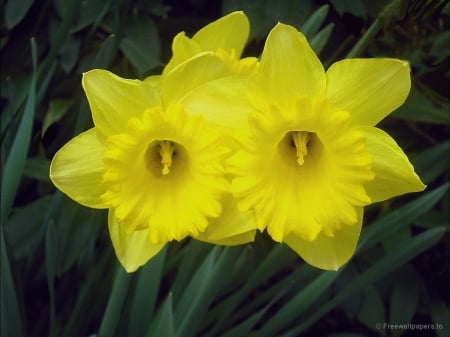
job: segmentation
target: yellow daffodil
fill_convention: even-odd
[[[250,27],[248,19],[243,12],[237,11],[224,16],[200,29],[192,38],[187,37],[184,32],[177,34],[173,40],[172,45],[173,56],[163,71],[163,75],[175,68],[176,66],[201,52],[209,51],[215,53],[226,64],[227,68],[231,74],[249,74],[256,70],[258,65],[257,58],[253,57],[249,57],[241,59],[241,56],[249,35]]]
[[[286,243],[310,264],[319,268],[335,270],[347,262],[353,253],[360,233],[364,206],[409,192],[421,191],[425,188],[406,156],[393,139],[375,125],[405,101],[410,89],[410,70],[407,62],[394,59],[349,59],[337,62],[325,72],[321,63],[301,33],[291,26],[279,24],[269,33],[263,53],[258,73],[250,79],[248,95],[254,110],[249,119],[248,131],[237,136],[242,148],[229,161],[231,172],[236,176],[232,183],[232,188],[242,210],[254,210],[258,229],[266,229],[274,240]]]
[[[241,223],[251,220],[251,215],[240,213],[227,196],[224,204],[227,214],[218,220],[223,208],[221,201],[229,190],[229,183],[225,175],[223,163],[229,151],[222,141],[220,132],[212,126],[202,114],[194,114],[183,107],[183,98],[200,86],[225,76],[229,72],[222,59],[211,53],[202,53],[182,63],[166,74],[157,86],[147,81],[123,79],[105,70],[93,70],[84,74],[82,83],[90,106],[95,127],[75,137],[56,153],[51,164],[50,176],[54,184],[72,199],[88,207],[109,209],[109,228],[116,255],[127,271],[134,271],[157,253],[167,242],[191,236],[210,242],[221,244],[237,244],[253,240],[255,228]],[[220,225],[225,221],[234,228]],[[240,227],[233,226],[233,221],[240,223]]]

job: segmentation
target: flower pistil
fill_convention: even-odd
[[[292,141],[291,146],[295,147],[296,149],[297,161],[298,165],[302,166],[304,164],[305,158],[308,152],[308,144],[310,140],[310,133],[306,131],[294,131],[290,134]]]
[[[161,164],[163,164],[162,172],[163,176],[169,174],[170,170],[169,169],[172,165],[172,159],[174,155],[175,148],[173,143],[172,142],[167,140],[162,140],[164,141],[160,141],[158,147],[158,151],[161,157]]]

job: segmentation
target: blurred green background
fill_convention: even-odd
[[[449,157],[449,3],[443,0],[380,1],[336,0],[323,1],[251,0],[137,0],[133,1],[105,0],[1,0],[1,153],[2,175],[1,198],[1,336],[66,336],[222,337],[325,336],[449,336]],[[278,21],[290,24],[304,32],[326,67],[344,57],[397,57],[411,62],[413,87],[406,103],[379,125],[389,132],[406,152],[428,188],[424,192],[396,198],[367,208],[362,235],[355,257],[337,272],[325,272],[307,265],[284,245],[275,244],[264,234],[258,234],[255,243],[236,247],[219,247],[191,240],[172,243],[136,273],[127,275],[116,261],[109,238],[105,212],[83,208],[55,190],[48,178],[50,160],[56,151],[73,136],[92,125],[89,108],[81,86],[81,73],[93,68],[108,69],[123,77],[142,79],[149,74],[158,74],[171,55],[170,44],[175,34],[183,30],[190,36],[204,25],[234,10],[243,10],[250,17],[252,33],[245,54],[260,55],[268,31]],[[408,324],[408,328],[390,328],[386,324]]]

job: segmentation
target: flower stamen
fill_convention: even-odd
[[[298,165],[302,166],[303,165],[308,151],[308,147],[307,146],[310,140],[310,133],[306,131],[295,131],[291,132],[291,139],[292,137],[293,144],[296,148],[297,161]]]
[[[168,169],[172,166],[172,161],[175,149],[174,144],[170,141],[164,140],[159,142],[158,151],[161,157],[161,164],[163,164],[162,172],[163,176],[169,174],[170,170]]]

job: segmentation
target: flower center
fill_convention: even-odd
[[[174,174],[175,171],[179,171],[179,166],[186,162],[183,160],[186,159],[187,154],[183,147],[179,144],[170,140],[155,140],[149,144],[146,151],[147,168],[154,176],[159,177],[167,176],[170,174]]]
[[[230,189],[225,174],[225,169],[221,163],[225,160],[228,150],[222,145],[220,134],[208,125],[205,119],[199,116],[188,116],[181,105],[173,104],[164,109],[157,107],[146,110],[141,119],[131,118],[125,133],[111,135],[108,139],[103,160],[105,169],[103,180],[107,191],[100,196],[110,210],[110,214],[122,225],[127,233],[135,231],[147,230],[150,243],[159,244],[174,240],[180,240],[189,235],[196,236],[205,230],[211,218],[217,218],[221,213],[221,198]]]
[[[291,138],[291,146],[296,148],[297,163],[301,166],[304,164],[305,158],[308,152],[308,144],[311,138],[310,133],[306,131],[293,131],[288,134]]]
[[[161,164],[163,164],[162,173],[164,175],[166,175],[170,172],[169,168],[171,167],[172,163],[172,157],[174,153],[175,147],[174,149],[174,144],[170,141],[165,140],[160,142],[158,147],[158,151],[161,157]]]
[[[307,155],[315,157],[319,154],[320,147],[315,140],[315,133],[310,132],[306,131],[288,131],[278,145],[279,152],[282,157],[284,162],[289,164],[291,167],[296,168],[303,167],[307,164],[306,157]]]

